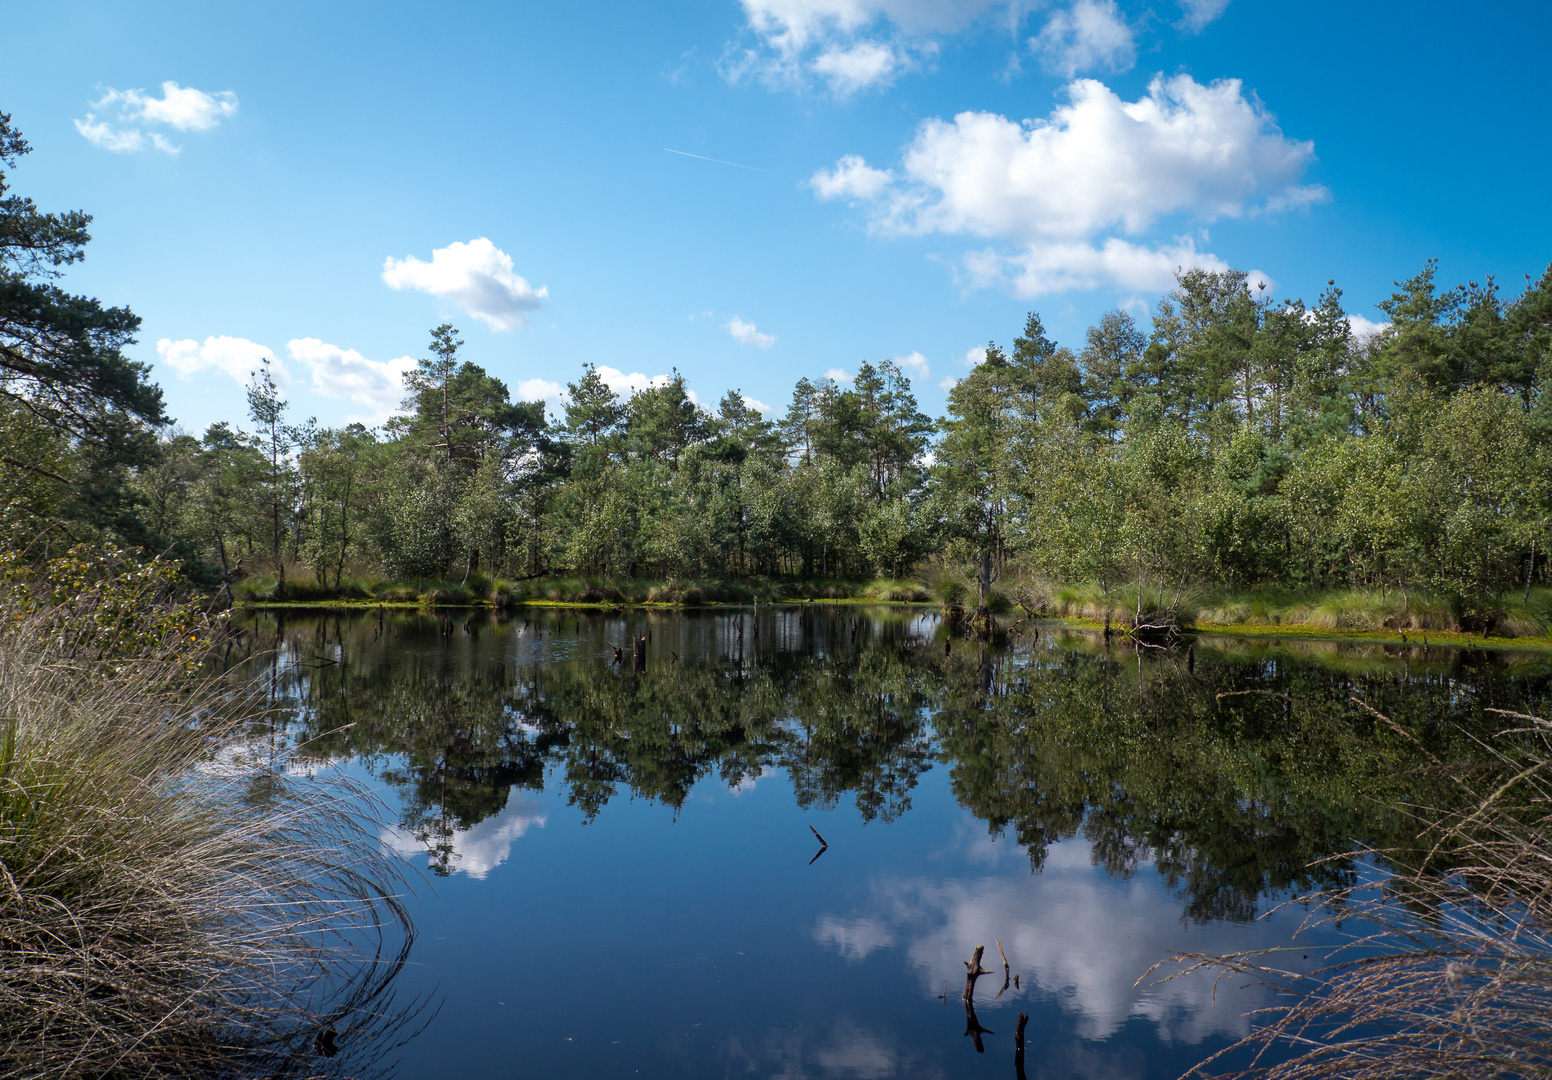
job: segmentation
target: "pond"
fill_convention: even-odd
[[[409,903],[419,932],[398,992],[431,1002],[388,1057],[402,1077],[1016,1077],[1174,1077],[1245,1033],[1270,991],[1194,976],[1161,983],[1145,971],[1174,952],[1223,952],[1286,945],[1306,912],[1284,902],[1311,889],[1381,877],[1385,867],[1343,853],[1409,839],[1416,827],[1400,808],[1453,797],[1426,760],[1467,760],[1485,706],[1536,712],[1548,700],[1550,666],[1542,655],[1204,638],[1186,652],[1140,651],[1054,625],[1024,623],[986,643],[918,610],[802,605],[679,613],[530,609],[499,620],[486,613],[252,613],[226,663],[255,669],[272,698],[274,737],[254,747],[293,746],[290,771],[342,770],[367,782],[389,807],[379,841],[425,871]],[[1291,968],[1314,968],[1342,933],[1331,928],[1287,954]],[[972,1013],[961,1004],[967,959],[985,947]],[[1016,1065],[1013,1034],[1027,1013],[1025,1060]]]

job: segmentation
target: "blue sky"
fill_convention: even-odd
[[[678,368],[704,404],[733,387],[780,413],[796,379],[898,357],[931,413],[975,346],[1011,339],[1034,309],[1060,342],[1081,347],[1084,328],[1116,305],[1147,312],[1180,262],[1245,268],[1310,301],[1334,277],[1354,315],[1381,320],[1374,304],[1433,257],[1446,284],[1495,275],[1512,295],[1552,260],[1552,123],[1545,105],[1552,4],[1266,3],[1237,0],[1061,0],[1016,6],[987,0],[691,0],[678,4],[137,4],[52,0],[9,5],[0,104],[35,147],[12,181],[47,209],[84,208],[96,217],[88,258],[65,279],[69,288],[133,308],[145,321],[133,355],[154,364],[173,416],[189,430],[244,415],[242,385],[259,354],[273,355],[297,418],[380,420],[399,398],[394,384],[444,318],[462,328],[466,355],[527,396],[549,396],[593,361],[625,388]]]

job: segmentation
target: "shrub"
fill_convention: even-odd
[[[234,767],[246,724],[230,706],[232,689],[191,676],[200,651],[221,628],[194,602],[177,598],[174,569],[158,562],[138,567],[107,554],[76,552],[32,577],[12,559],[0,597],[0,929],[0,1075],[38,1078],[287,1075],[312,1066],[314,1041],[329,1023],[354,1029],[346,1055],[369,1050],[372,1030],[401,1022],[386,998],[414,934],[392,891],[400,882],[397,865],[380,851],[363,800],[343,785],[298,784],[273,770]],[[401,944],[377,960],[350,947],[373,939]]]

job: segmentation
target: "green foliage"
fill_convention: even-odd
[[[1076,352],[1053,340],[1034,311],[1006,347],[996,344],[948,392],[947,415],[936,423],[920,411],[909,380],[894,361],[861,363],[852,381],[799,379],[784,416],[767,420],[735,389],[712,410],[699,406],[678,371],[622,396],[591,363],[569,387],[563,416],[552,424],[542,403],[513,402],[506,384],[460,356],[463,343],[451,323],[431,330],[428,356],[405,376],[402,412],[379,430],[294,425],[266,365],[249,388],[250,433],[217,423],[198,438],[175,430],[153,443],[161,405],[143,370],[120,356],[134,318],[58,292],[48,281],[82,252],[85,215],[46,216],[16,197],[0,200],[0,283],[54,324],[0,340],[0,500],[47,545],[116,538],[169,554],[227,595],[345,595],[347,577],[390,576],[414,593],[463,591],[484,576],[514,586],[477,589],[512,603],[530,580],[861,582],[909,577],[929,559],[938,567],[943,600],[983,607],[1050,600],[1044,581],[1095,586],[1108,613],[1116,596],[1180,610],[1191,590],[1399,593],[1403,610],[1449,610],[1457,628],[1536,624],[1509,603],[1546,579],[1552,502],[1552,268],[1511,300],[1491,280],[1440,290],[1432,262],[1379,305],[1392,320],[1381,332],[1357,339],[1332,282],[1313,305],[1277,298],[1236,270],[1183,269],[1145,328],[1123,310],[1104,314]],[[12,168],[26,144],[0,119],[0,163]]]
[[[91,217],[83,212],[43,213],[31,199],[9,192],[8,174],[31,149],[7,114],[0,113],[0,498],[16,513],[26,513],[35,524],[66,521],[77,540],[97,535],[134,543],[162,540],[148,535],[128,488],[130,472],[155,460],[154,430],[165,422],[161,391],[150,381],[148,365],[127,359],[123,350],[133,342],[140,320],[126,308],[106,308],[96,300],[66,292],[56,283],[67,267],[83,259]]]
[[[178,565],[159,560],[140,563],[113,545],[78,545],[65,554],[38,562],[11,548],[0,552],[0,610],[13,625],[0,633],[24,632],[47,639],[57,658],[94,676],[108,677],[122,674],[126,666],[149,659],[159,663],[176,656],[185,672],[190,671],[221,625],[221,616],[209,616],[199,596],[187,596]]]

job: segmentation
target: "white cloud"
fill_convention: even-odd
[[[404,396],[403,376],[417,367],[417,361],[409,355],[383,362],[369,360],[356,351],[325,343],[315,338],[301,338],[288,341],[287,354],[310,371],[313,388],[326,396],[349,400],[365,408],[367,413],[352,418],[373,425],[380,424],[398,409]]]
[[[770,348],[776,343],[776,336],[760,332],[752,322],[746,322],[735,315],[725,326],[734,339],[741,344],[755,346],[761,348]]]
[[[904,356],[898,356],[893,358],[894,363],[913,377],[924,380],[930,378],[931,372],[928,359],[919,351],[914,351]]]
[[[965,112],[951,122],[925,121],[905,155],[906,173],[929,197],[893,224],[902,231],[960,233],[1021,238],[1086,236],[1109,227],[1136,234],[1163,215],[1182,212],[1206,219],[1240,217],[1273,196],[1287,196],[1314,157],[1312,143],[1287,139],[1260,105],[1246,97],[1238,80],[1220,80],[1204,86],[1187,75],[1154,78],[1145,97],[1128,103],[1097,80],[1077,80],[1068,87],[1070,100],[1043,122],[1019,124],[997,114]]]
[[[157,341],[156,348],[161,362],[172,368],[180,380],[187,381],[195,374],[208,370],[219,371],[245,386],[264,359],[270,360],[272,374],[279,387],[289,386],[290,376],[284,365],[269,348],[247,339],[222,335],[207,337],[203,343],[191,339],[175,340],[164,338]]]
[[[1134,65],[1136,53],[1132,30],[1121,16],[1113,0],[1078,0],[1070,8],[1053,12],[1039,35],[1030,41],[1030,48],[1041,57],[1042,64],[1048,71],[1069,78],[1081,71],[1102,69],[1117,72],[1128,70]]]
[[[1010,255],[990,250],[968,253],[963,260],[967,283],[973,288],[1003,287],[1018,297],[1026,299],[1065,291],[1091,289],[1106,285],[1128,290],[1156,292],[1172,288],[1176,268],[1198,267],[1221,271],[1228,265],[1212,253],[1198,252],[1188,237],[1156,248],[1110,237],[1097,246],[1084,242],[1038,243]]]
[[[545,827],[546,817],[540,805],[523,800],[511,801],[498,814],[478,823],[468,830],[454,830],[449,838],[452,849],[451,869],[455,873],[464,873],[480,881],[509,858],[513,844],[532,827]],[[426,852],[425,844],[411,832],[395,826],[384,829],[380,838],[384,849],[409,858]]]
[[[869,167],[863,158],[857,155],[844,155],[837,163],[835,169],[829,171],[819,170],[807,181],[819,198],[826,201],[839,198],[855,201],[865,201],[875,199],[885,192],[894,178],[890,172]]]
[[[92,144],[115,153],[137,152],[145,148],[147,141],[145,134],[138,129],[119,129],[105,122],[96,120],[95,115],[89,112],[85,118],[72,121],[78,132]],[[172,147],[163,140],[163,145],[158,148],[170,153],[177,153],[177,148]]]
[[[307,371],[310,390],[325,397],[346,400],[362,407],[364,411],[348,419],[378,425],[396,410],[403,396],[402,375],[416,367],[416,360],[407,356],[383,362],[369,360],[353,349],[345,349],[314,338],[300,338],[289,341],[286,349],[291,361]],[[279,390],[295,395],[298,380],[289,366],[264,345],[246,339],[222,335],[207,337],[204,341],[160,339],[156,346],[160,361],[172,369],[181,381],[207,370],[222,373],[245,387],[264,359],[270,359],[271,371]]]
[[[119,92],[110,90],[98,107],[114,99],[123,102],[124,112],[150,123],[162,123],[182,131],[208,131],[237,112],[239,100],[231,90],[212,95],[193,88],[182,88],[172,80],[162,82],[162,95],[161,99],[150,97],[137,90]]]
[[[1390,322],[1376,322],[1361,315],[1347,314],[1347,318],[1352,336],[1356,339],[1366,339],[1382,333],[1389,328]]]
[[[950,390],[957,385],[960,380],[952,375],[946,377],[939,381],[938,385],[940,389],[946,392]]]
[[[872,86],[889,84],[900,70],[910,64],[910,60],[890,46],[871,41],[863,41],[845,48],[833,47],[819,55],[810,65],[812,71],[825,78],[833,92],[840,96],[846,96]]]
[[[433,251],[431,262],[424,262],[412,255],[403,259],[387,258],[383,265],[382,280],[395,290],[412,289],[450,300],[468,314],[500,332],[518,329],[527,314],[543,306],[549,297],[547,287],[533,288],[527,280],[514,272],[512,258],[485,237],[466,242],[457,242]]]
[[[740,395],[745,406],[761,414],[762,417],[768,417],[772,411],[772,407],[765,403],[746,395]]]
[[[552,380],[536,377],[520,381],[515,388],[516,399],[530,402],[543,401],[546,406],[546,413],[553,419],[563,417],[565,408],[569,400],[569,396],[565,386]]]
[[[849,373],[845,370],[840,368],[830,368],[824,373],[824,378],[841,384],[851,384],[854,380],[854,376]]]
[[[181,150],[159,132],[145,130],[148,125],[165,125],[180,131],[204,132],[215,128],[222,120],[236,115],[239,101],[233,91],[224,91],[212,94],[168,80],[161,84],[161,98],[148,96],[143,90],[116,90],[109,87],[83,118],[73,121],[77,131],[91,143],[113,152],[138,152],[149,146],[166,153],[175,154]],[[110,120],[98,119],[98,112],[111,112]]]
[[[1198,33],[1222,14],[1229,4],[1231,0],[1179,0],[1183,16],[1181,27],[1193,33]]]
[[[986,356],[987,348],[984,346],[977,346],[967,350],[961,360],[964,365],[972,368],[984,363]]]
[[[873,230],[886,235],[969,235],[1014,242],[1022,253],[981,252],[965,259],[965,274],[972,285],[1010,281],[1021,296],[1108,284],[1127,289],[1158,289],[1176,265],[1223,266],[1222,260],[1181,239],[1155,247],[1105,234],[1139,235],[1167,216],[1182,215],[1205,221],[1274,212],[1327,199],[1325,188],[1299,184],[1314,155],[1313,144],[1285,137],[1270,114],[1232,79],[1201,85],[1188,75],[1153,79],[1145,96],[1128,103],[1097,80],[1076,80],[1067,87],[1069,101],[1040,121],[1017,122],[993,113],[963,112],[950,122],[933,118],[921,124],[903,156],[900,174],[874,169],[854,154],[841,158],[834,170],[816,172],[809,183],[821,198],[844,197],[867,204]]]
[[[526,402],[545,401],[553,411],[563,409],[567,396],[565,388],[559,383],[541,378],[532,378],[518,382],[515,389],[517,397]]]
[[[666,374],[649,376],[641,372],[624,372],[609,365],[596,366],[599,377],[617,395],[627,398],[645,389],[667,386],[674,376]],[[523,401],[545,401],[552,412],[562,413],[569,401],[569,393],[563,384],[543,378],[536,377],[517,382],[515,389],[516,396]],[[695,405],[700,406],[700,399],[694,390],[686,386],[686,397]]]
[[[833,93],[843,97],[865,89],[889,85],[901,72],[920,67],[937,55],[935,33],[956,31],[992,10],[1017,11],[1018,5],[1007,0],[741,0],[754,47],[727,46],[720,67],[725,78],[734,83],[755,79],[773,88],[803,87],[812,75],[824,79]]]

